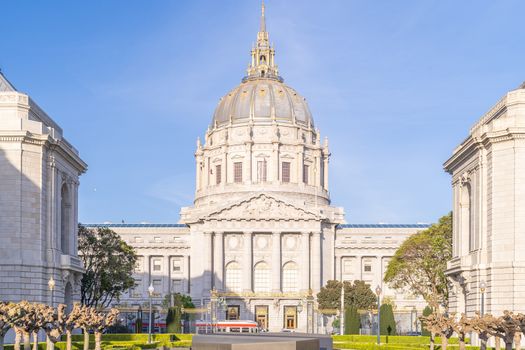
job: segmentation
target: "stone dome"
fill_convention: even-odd
[[[241,123],[253,120],[254,123],[275,121],[279,123],[285,123],[302,125],[306,127],[310,126],[314,126],[313,119],[305,98],[292,88],[284,84],[281,80],[272,78],[258,78],[256,79],[244,79],[243,82],[221,98],[215,111],[213,117],[212,128],[218,127],[232,123]]]

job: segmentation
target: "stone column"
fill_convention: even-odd
[[[321,258],[321,236],[320,232],[314,232],[312,235],[312,239],[311,250],[310,254],[312,255],[312,290],[315,292],[319,291],[321,287],[321,274],[322,268],[321,263],[322,265]]]
[[[281,257],[281,232],[272,232],[272,259],[271,263],[272,275],[272,292],[276,293],[281,291],[281,264],[282,266]]]
[[[306,292],[309,288],[309,280],[310,268],[309,270],[310,262],[310,254],[301,254],[299,263],[300,273],[300,291]],[[309,239],[310,233],[304,232],[300,235],[301,239],[301,246],[303,251],[309,251]]]
[[[172,277],[173,279],[172,270],[172,258],[175,258],[173,257],[168,254],[163,256],[163,266],[164,264],[163,272],[165,267],[165,269],[167,269],[165,273],[163,273],[161,277],[162,279],[162,286],[163,290],[161,291],[162,295],[170,293],[172,293]]]
[[[252,285],[253,263],[253,251],[252,247],[253,241],[253,237],[252,232],[244,232],[243,237],[243,248],[242,271],[243,271],[242,278],[242,290],[245,292],[252,292]]]
[[[204,281],[203,286],[204,292],[208,292],[212,289],[213,279],[212,281],[213,275],[213,232],[204,232],[205,244],[205,250],[203,255],[205,260],[203,275],[204,277]]]
[[[214,238],[214,275],[215,281],[214,285],[217,290],[223,290],[224,282],[224,236],[223,232],[216,232]]]
[[[185,269],[187,278],[187,282],[186,289],[188,294],[190,294],[191,290],[191,257],[189,254],[186,258],[186,265]]]
[[[247,180],[250,185],[253,181],[253,177],[252,162],[253,164],[252,155],[252,150],[253,142],[249,140],[246,144],[247,153],[246,162],[246,171],[248,176]]]
[[[324,171],[323,177],[324,183],[324,188],[327,192],[329,189],[328,174],[329,160],[328,155],[325,155],[323,159],[324,163],[323,171]]]
[[[145,280],[143,282],[143,288],[146,288],[146,290],[151,283],[152,283],[151,272],[151,256],[147,255],[145,255],[144,258],[144,271],[146,272],[147,276]],[[141,291],[144,292],[144,291],[145,290]]]

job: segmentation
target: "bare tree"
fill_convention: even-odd
[[[62,334],[63,334],[67,316],[66,311],[66,304],[59,304],[56,309],[52,308],[47,308],[44,317],[46,321],[43,327],[46,334],[47,346],[47,350],[54,350],[55,344],[57,342],[60,340]]]
[[[64,325],[64,331],[66,334],[66,350],[72,350],[72,338],[71,340],[72,331],[76,328],[78,328],[78,321],[82,316],[82,307],[80,303],[75,303],[71,311],[65,319]]]
[[[456,320],[452,319],[450,324],[454,332],[458,335],[459,345],[459,350],[466,350],[465,344],[465,340],[468,333],[474,331],[473,322],[473,318],[468,318],[465,314],[461,314],[460,318]]]
[[[454,317],[449,316],[436,312],[435,312],[427,316],[421,317],[422,322],[424,322],[426,327],[430,332],[435,334],[439,334],[441,338],[442,348],[444,350],[446,350],[448,343],[448,339],[452,336],[454,332],[453,325],[455,322]],[[433,341],[431,339],[431,349],[435,348],[434,347]]]
[[[488,315],[481,316],[477,311],[475,315],[471,320],[471,324],[473,331],[477,333],[481,342],[480,350],[486,350],[488,340],[491,335],[489,332],[489,321],[492,316],[487,314]]]
[[[8,310],[10,306],[8,303],[4,302],[0,302],[0,350],[4,350],[4,340],[5,336],[11,327],[9,323],[9,321]]]

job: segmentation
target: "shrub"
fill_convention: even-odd
[[[394,316],[392,306],[388,304],[383,304],[380,308],[380,331],[381,335],[397,335],[396,329],[396,325]]]
[[[359,334],[360,326],[360,317],[355,306],[350,306],[345,309],[345,318],[344,333],[347,334]]]
[[[423,322],[421,322],[421,332],[423,336],[430,336],[430,332],[425,328]],[[423,311],[423,316],[429,316],[431,313],[432,315],[432,309],[428,306],[427,305]]]

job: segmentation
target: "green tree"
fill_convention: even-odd
[[[422,336],[430,336],[431,334],[429,330],[424,326],[424,323],[421,323],[421,332]],[[423,316],[426,317],[432,314],[432,309],[428,306],[427,305],[423,311]],[[417,323],[417,320],[416,321]]]
[[[388,265],[384,279],[392,288],[399,289],[407,288],[413,293],[422,297],[433,309],[438,310],[440,305],[447,307],[448,303],[449,288],[445,274],[447,261],[451,259],[452,253],[452,216],[450,212],[449,214],[440,218],[438,223],[431,226],[427,229],[411,236],[403,242]]]
[[[89,229],[79,224],[78,237],[78,241],[79,255],[83,263],[85,270],[82,280],[81,289],[81,304],[98,308],[103,308],[109,306],[114,299],[118,300],[123,292],[135,286],[135,282],[132,276],[137,260],[137,256],[133,248],[123,241],[119,235],[106,227],[99,227],[95,229]]]
[[[355,306],[358,310],[363,310],[371,309],[376,307],[376,296],[368,284],[363,281],[357,280],[353,283],[348,281],[344,281],[345,299],[345,307]],[[317,296],[319,309],[326,310],[339,310],[341,307],[341,289],[342,285],[340,281],[334,280],[328,280],[326,286],[323,286]]]
[[[382,304],[380,308],[380,329],[381,335],[397,335],[396,328],[396,324],[395,320],[392,306],[389,304]]]
[[[170,333],[181,333],[181,311],[180,307],[169,307],[166,319],[167,332]]]
[[[345,334],[359,334],[361,324],[360,321],[360,316],[356,307],[354,306],[350,306],[345,309],[345,326],[344,330]]]
[[[179,333],[182,331],[181,326],[181,320],[189,320],[191,315],[187,312],[182,313],[182,307],[186,310],[195,308],[195,307],[190,296],[178,293],[173,293],[166,295],[163,301],[163,306],[168,309],[168,313],[166,319],[167,331],[170,333]]]

